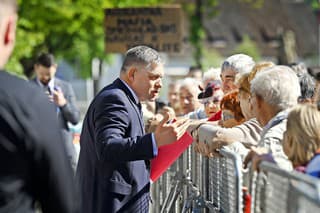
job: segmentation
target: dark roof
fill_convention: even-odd
[[[255,9],[251,4],[228,0],[223,0],[218,6],[218,14],[212,18],[205,18],[204,23],[208,36],[208,43],[219,50],[222,54],[227,55],[231,53],[242,40],[245,35],[248,35],[258,46],[263,56],[273,56],[277,55],[281,31],[284,32],[293,31],[296,39],[296,49],[298,56],[303,57],[316,54],[318,50],[318,25],[316,15],[309,4],[300,1],[278,0],[264,0],[261,7]]]

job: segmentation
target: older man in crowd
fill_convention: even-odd
[[[244,73],[249,73],[252,69],[254,67],[255,63],[251,57],[247,55],[243,54],[236,54],[229,57],[222,63],[221,70],[222,89],[224,93],[225,94],[232,91],[233,90],[238,89],[236,84],[235,83],[236,75]],[[197,135],[196,137],[201,139],[201,141],[199,142],[211,141],[213,137],[215,137],[217,132],[220,128],[216,125],[206,124],[200,126],[197,124],[194,126],[198,126],[197,131],[193,131],[194,127],[193,126],[188,129]],[[201,145],[202,144],[197,144],[197,146]],[[196,147],[197,150],[200,147]],[[203,142],[202,145],[204,145]]]
[[[221,67],[221,78],[223,85],[222,89],[224,93],[227,93],[235,89],[237,89],[237,87],[235,83],[235,79],[237,74],[246,73],[250,72],[254,66],[256,64],[255,63],[251,57],[247,55],[243,54],[236,54],[227,58],[223,63]]]
[[[295,106],[300,95],[300,88],[298,79],[295,73],[288,66],[275,66],[265,70],[260,73],[258,73],[251,83],[251,107],[259,123],[263,126],[263,130],[261,134],[261,138],[258,144],[257,148],[253,148],[247,156],[245,160],[245,165],[249,162],[255,154],[269,153],[267,154],[272,157],[279,167],[287,170],[291,170],[292,166],[283,150],[282,144],[283,134],[286,129],[287,116],[291,107]]]

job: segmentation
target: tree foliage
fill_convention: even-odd
[[[189,40],[194,49],[193,54],[196,65],[202,65],[204,55],[206,32],[203,25],[202,16],[213,15],[217,14],[217,7],[221,0],[120,0],[44,0],[18,0],[19,4],[19,16],[16,47],[7,68],[20,75],[23,73],[23,68],[27,70],[31,67],[33,58],[41,51],[49,51],[56,55],[57,59],[62,58],[74,66],[78,76],[85,78],[90,76],[91,64],[91,59],[97,57],[103,60],[107,60],[108,58],[104,51],[104,31],[103,27],[104,15],[104,8],[153,6],[157,5],[174,3],[181,4],[189,20],[190,25],[189,34]],[[250,4],[255,8],[259,7],[263,4],[264,0],[229,0]],[[315,10],[319,8],[319,0],[304,0],[312,5]]]
[[[307,0],[305,1],[311,5],[313,9],[318,10],[319,10],[320,6],[319,4],[319,0]]]
[[[77,75],[85,78],[90,76],[91,62],[92,58],[97,57],[103,60],[109,59],[104,51],[104,31],[103,27],[104,13],[104,8],[142,6],[148,6],[166,2],[165,0],[123,0],[121,1],[115,0],[47,0],[19,0],[19,16],[16,45],[15,49],[7,68],[22,76],[23,69],[28,70],[32,68],[33,58],[42,51],[48,51],[54,54],[58,59],[62,58],[73,64],[77,71]]]
[[[215,14],[215,6],[218,4],[219,0],[197,0],[193,1],[182,1],[182,4],[190,23],[189,36],[189,40],[193,48],[193,55],[196,66],[201,67],[203,66],[204,46],[204,41],[206,37],[206,34],[203,23],[203,16],[207,14]]]

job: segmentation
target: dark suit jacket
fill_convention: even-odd
[[[9,74],[4,71],[0,71],[0,212],[23,212],[25,213],[34,212],[33,203],[36,200],[40,202],[44,213],[50,212],[54,213],[59,212],[74,212],[74,204],[75,199],[73,176],[59,130],[58,121],[50,104],[47,97],[34,86],[24,80],[20,79]]]
[[[67,101],[67,103],[65,106],[61,107],[57,111],[57,115],[61,126],[62,134],[63,138],[66,143],[67,153],[69,156],[73,156],[75,153],[75,149],[73,145],[72,144],[72,134],[69,130],[68,123],[69,122],[73,124],[77,124],[79,122],[80,118],[80,112],[78,108],[76,106],[76,100],[74,92],[72,86],[67,82],[57,78],[55,78],[54,81],[54,85],[55,87],[59,87],[64,95]],[[36,78],[35,78],[30,81],[39,87],[41,87],[40,86]]]
[[[77,171],[77,177],[82,197],[82,212],[86,213],[90,212],[95,213],[116,212],[121,211],[134,212],[137,210],[130,210],[129,203],[139,199],[144,196],[143,192],[149,193],[149,162],[154,156],[151,134],[144,135],[144,129],[141,115],[137,106],[139,101],[129,90],[121,80],[117,79],[110,85],[105,87],[94,99],[89,108],[84,121],[80,141],[81,148],[79,161]],[[142,209],[138,211],[146,211]]]

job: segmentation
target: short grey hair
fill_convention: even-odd
[[[299,80],[301,92],[301,96],[299,98],[299,102],[304,101],[304,100],[313,98],[313,97],[315,93],[316,86],[316,82],[315,82],[314,78],[307,73],[300,73],[302,74],[297,74]]]
[[[163,64],[163,61],[159,53],[155,50],[149,47],[145,46],[137,46],[130,49],[126,52],[124,61],[121,70],[121,72],[126,72],[129,67],[133,65],[140,65],[144,66],[145,69],[148,69],[152,67],[152,65],[158,65]]]
[[[180,85],[180,89],[183,88],[190,88],[192,92],[194,92],[197,96],[201,91],[199,87],[200,85],[201,87],[201,82],[193,78],[189,77],[188,77],[184,79],[180,81],[179,80]]]
[[[226,70],[230,69],[234,71],[238,74],[239,73],[247,73],[251,71],[255,64],[254,60],[250,56],[243,54],[236,54],[227,58],[223,63],[221,67],[221,73],[222,73]]]
[[[255,94],[263,99],[267,103],[272,106],[281,111],[292,107],[297,104],[298,97],[300,96],[300,87],[298,78],[294,72],[290,67],[280,65],[266,68],[260,72],[259,71],[251,82],[251,94]]]
[[[299,76],[297,77],[301,77],[298,75],[302,75],[306,73],[307,73],[307,69],[306,65],[302,62],[298,63],[294,63],[287,65]]]
[[[221,80],[220,73],[221,75],[221,69],[219,68],[212,68],[214,67],[210,68],[205,72],[204,71],[203,77],[203,81],[210,80]],[[205,84],[204,86],[206,86]]]

